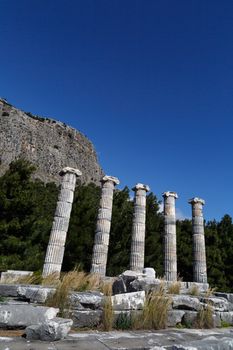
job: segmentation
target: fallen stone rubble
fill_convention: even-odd
[[[51,339],[56,340],[65,336],[70,328],[94,328],[99,326],[102,322],[103,310],[106,298],[102,293],[94,291],[84,292],[71,292],[69,296],[70,306],[68,313],[69,320],[57,318],[58,309],[45,307],[44,304],[55,292],[55,288],[35,285],[0,284],[0,296],[3,300],[0,304],[0,328],[21,329],[27,328],[26,334],[28,338],[37,339],[46,339],[45,334]],[[168,294],[171,301],[168,311],[167,327],[194,327],[199,313],[208,306],[212,308],[213,314],[214,327],[233,326],[233,295],[229,293],[216,293],[208,297],[203,292],[196,296],[188,294],[187,284],[181,287],[181,294]],[[133,317],[140,315],[142,311],[145,301],[147,292],[153,290],[158,290],[159,285],[158,282],[153,274],[145,276],[137,276],[131,271],[125,271],[113,284],[113,290],[114,294],[111,298],[114,315],[115,325],[122,316],[125,320],[129,320]],[[133,282],[144,279],[145,284],[143,289],[129,292]],[[121,289],[119,294],[119,288],[123,279],[125,289]],[[202,285],[201,288],[204,289],[207,287]],[[147,284],[149,278],[151,282]],[[152,285],[157,287],[152,289]]]

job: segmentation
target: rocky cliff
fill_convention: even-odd
[[[82,183],[87,183],[92,182],[99,184],[100,178],[104,175],[98,162],[95,150],[92,143],[81,133],[61,122],[51,119],[35,116],[30,113],[26,113],[14,107],[3,99],[0,99],[0,176],[4,173],[12,161],[19,158],[24,158],[36,165],[37,169],[34,176],[45,182],[53,181],[58,184],[60,181],[59,171],[66,166],[78,168],[83,174],[80,179]]]

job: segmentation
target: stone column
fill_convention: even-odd
[[[200,283],[207,283],[207,276],[206,255],[205,247],[204,226],[204,222],[202,209],[205,202],[204,200],[196,197],[189,200],[189,202],[192,206],[192,220],[193,242],[193,281]]]
[[[53,223],[51,231],[44,264],[42,276],[45,277],[51,274],[56,272],[59,277],[60,274],[63,260],[65,245],[66,237],[68,229],[73,200],[74,196],[74,192],[76,183],[76,178],[82,175],[81,171],[68,167],[66,167],[59,173],[62,177],[61,189],[59,195],[56,209]]]
[[[104,176],[102,180],[102,191],[99,210],[98,213],[94,245],[93,250],[91,270],[92,273],[98,273],[102,276],[105,276],[106,272],[107,261],[109,241],[109,237],[111,224],[112,210],[113,197],[113,193],[115,186],[119,184],[119,180],[115,177],[109,176]]]
[[[146,192],[150,191],[149,186],[139,183],[131,190],[135,191],[134,202],[133,226],[132,229],[131,253],[130,260],[130,270],[136,271],[141,273],[143,272],[144,264],[145,239],[145,234],[146,212]]]
[[[175,201],[179,196],[174,192],[167,191],[163,193],[164,203],[164,235],[163,239],[164,251],[164,267],[165,279],[168,281],[177,281],[177,263],[176,240],[176,222],[175,205]]]

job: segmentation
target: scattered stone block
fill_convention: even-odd
[[[207,303],[212,306],[215,311],[229,311],[229,304],[227,300],[223,298],[211,297],[201,297],[200,300],[203,303],[207,304]]]
[[[225,299],[229,301],[228,302],[233,304],[233,293],[227,293],[219,292],[215,292],[214,294],[216,297],[220,297]]]
[[[55,293],[56,289],[47,287],[39,286],[27,285],[29,286],[18,286],[17,291],[18,296],[24,299],[28,300],[32,303],[45,303],[47,299],[53,295]]]
[[[191,311],[187,310],[184,315],[182,319],[182,323],[185,327],[190,328],[194,327],[195,325],[195,324],[197,317],[198,312],[196,311]]]
[[[1,284],[0,282],[0,296],[3,297],[17,297],[18,295],[18,285],[16,284]]]
[[[14,304],[0,304],[0,327],[2,328],[21,329],[25,328],[30,325],[41,323],[53,318],[57,315],[59,309],[50,307],[40,306],[35,306],[28,304],[23,303],[22,305],[18,303],[17,306]]]
[[[144,268],[143,271],[143,275],[145,275],[145,277],[151,278],[155,279],[156,275],[156,270],[155,272],[154,268],[146,267],[148,268]]]
[[[205,292],[209,289],[209,285],[208,283],[204,283],[190,282],[186,282],[185,281],[187,290],[186,292],[188,295],[188,291],[192,289],[193,286],[196,286],[198,289],[200,293],[204,293]]]
[[[80,328],[86,327],[91,328],[96,327],[101,323],[102,315],[102,311],[100,310],[74,310],[72,313],[73,327]]]
[[[6,271],[1,273],[1,280],[0,278],[1,283],[12,283],[19,282],[20,280],[20,279],[32,276],[33,274],[33,272],[31,271],[24,271],[12,270],[8,270]]]
[[[76,309],[77,308],[79,309],[83,307],[86,308],[93,309],[91,310],[99,309],[102,307],[104,299],[104,297],[103,293],[98,292],[94,291],[93,292],[89,291],[91,292],[73,292],[71,293],[69,299],[70,297],[71,306]]]
[[[228,311],[230,312],[216,312],[216,315],[220,317],[220,320],[225,322],[226,323],[230,325],[233,325],[233,311]]]
[[[200,310],[201,306],[201,304],[198,298],[196,297],[191,296],[187,295],[172,295],[172,303],[171,305],[173,309],[186,310],[191,310],[196,311]]]
[[[145,301],[145,291],[138,291],[140,292],[135,292],[122,294],[118,294],[111,297],[112,299],[113,310],[139,310],[143,308]]]
[[[29,341],[30,340],[55,341],[60,340],[65,338],[70,330],[73,323],[72,319],[54,318],[52,319],[46,321],[46,322],[35,325],[28,326],[26,329],[26,337]]]
[[[185,313],[185,311],[181,310],[170,310],[169,312],[168,310],[167,326],[170,327],[175,327],[176,325],[181,323],[182,321],[182,319]]]

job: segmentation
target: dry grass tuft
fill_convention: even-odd
[[[58,273],[55,272],[43,278],[42,279],[41,284],[44,286],[53,287],[57,287],[59,285],[60,281]]]
[[[101,286],[101,290],[105,296],[104,304],[103,309],[102,322],[103,326],[103,330],[108,331],[112,330],[113,326],[114,318],[114,312],[112,302],[112,281],[103,281]]]
[[[214,327],[213,309],[208,303],[205,307],[204,305],[203,308],[198,312],[196,320],[194,326],[196,327],[194,328],[199,328],[203,329],[204,328],[209,329]]]
[[[144,307],[142,311],[142,315],[138,319],[134,320],[134,327],[137,329],[162,329],[166,328],[167,324],[168,310],[172,300],[165,292],[165,286],[162,282],[158,291],[153,291],[147,294],[145,303]]]
[[[70,304],[69,293],[72,291],[99,290],[100,286],[100,280],[99,276],[92,274],[86,274],[85,272],[75,269],[62,275],[60,280],[54,277],[57,276],[48,276],[48,281],[47,279],[46,285],[50,285],[56,283],[56,290],[55,294],[50,297],[46,304],[49,306],[58,307],[60,310],[60,315],[64,317],[68,316],[70,309]]]
[[[205,293],[205,297],[208,297],[206,298],[213,296],[214,293],[216,292],[217,288],[208,288],[206,292]]]
[[[189,288],[188,294],[192,295],[193,296],[198,296],[200,295],[200,291],[198,285],[194,284]]]
[[[181,282],[182,281],[178,280],[176,281],[171,284],[170,285],[168,288],[168,294],[180,294],[181,288]]]

